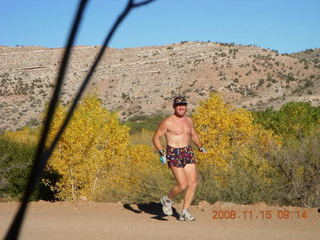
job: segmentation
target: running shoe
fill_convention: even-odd
[[[160,201],[162,205],[163,213],[169,216],[173,215],[172,206],[172,202],[173,204],[172,200],[170,200],[167,196],[163,196],[160,200]]]
[[[181,214],[179,218],[179,221],[194,221],[195,219],[190,213],[188,209],[184,209]]]

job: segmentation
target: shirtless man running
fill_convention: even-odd
[[[190,144],[190,138],[198,148],[200,152],[206,152],[205,148],[202,147],[199,137],[194,128],[191,118],[184,115],[187,113],[187,100],[183,97],[176,97],[173,102],[174,114],[162,121],[159,125],[153,137],[153,143],[159,152],[160,156],[160,161],[165,164],[167,162],[168,166],[172,171],[175,177],[177,183],[172,188],[168,195],[161,198],[160,201],[163,206],[163,212],[167,215],[172,215],[172,199],[178,194],[185,190],[186,190],[184,198],[182,213],[180,215],[179,220],[184,221],[191,221],[196,219],[190,214],[188,209],[193,199],[197,182],[197,175],[195,163],[195,157]],[[164,135],[165,136],[167,145],[166,152],[163,148],[159,139]]]

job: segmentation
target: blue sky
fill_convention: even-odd
[[[222,42],[249,45],[255,45],[265,48],[277,50],[281,53],[290,53],[320,47],[320,0],[222,0],[218,1],[212,0],[157,0],[149,5],[133,10],[121,26],[112,40],[110,46],[116,48],[122,48],[163,45],[185,41],[205,41]],[[63,47],[79,1],[75,0],[0,0],[0,7],[1,11],[0,18],[0,45],[9,46],[23,45],[28,46]],[[107,31],[127,1],[123,0],[91,0],[88,5],[76,45],[101,45]]]

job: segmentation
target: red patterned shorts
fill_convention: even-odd
[[[172,167],[171,166],[183,168],[187,165],[185,164],[195,164],[195,156],[192,150],[192,148],[191,146],[187,146],[182,148],[176,148],[169,146],[167,146],[166,152],[167,156],[166,157],[168,161],[168,167]]]

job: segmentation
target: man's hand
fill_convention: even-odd
[[[160,161],[162,164],[166,164],[167,163],[166,156],[166,152],[164,150],[160,150],[159,152],[160,156]]]
[[[203,153],[207,153],[207,150],[203,147],[199,147],[198,150]]]

